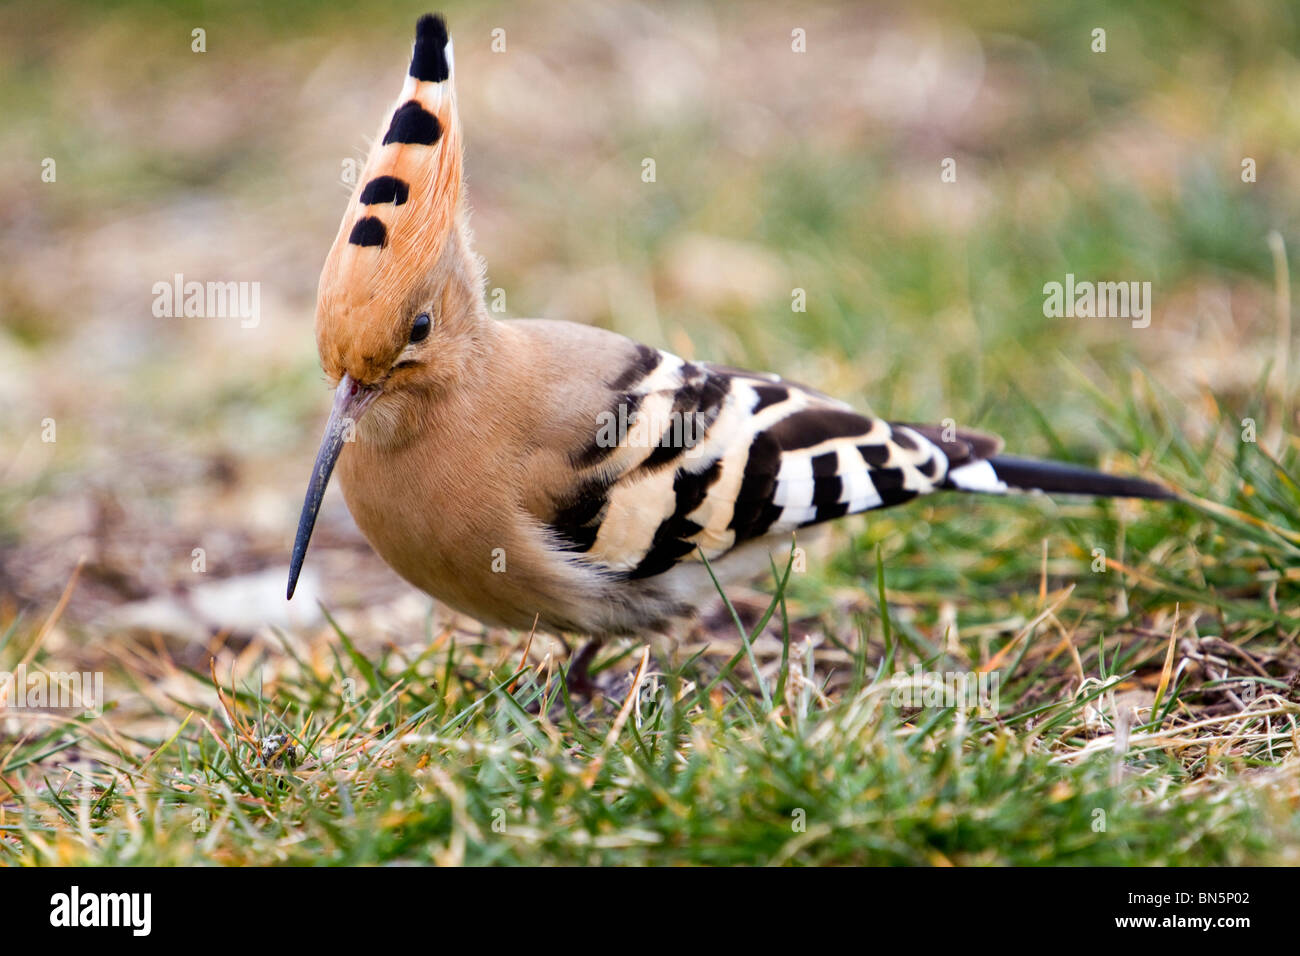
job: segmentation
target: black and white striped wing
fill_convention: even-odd
[[[686,361],[662,351],[641,347],[633,364],[611,383],[618,398],[604,424],[612,424],[573,460],[585,478],[557,508],[550,525],[559,546],[612,573],[634,579],[660,574],[682,560],[697,560],[700,548],[712,561],[746,541],[851,514],[897,504],[944,486],[990,485],[969,490],[1005,490],[981,458],[996,450],[997,440],[961,433],[944,443],[938,429],[893,424],[859,414],[841,402],[775,376]]]

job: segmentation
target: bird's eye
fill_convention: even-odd
[[[416,318],[412,326],[409,339],[410,343],[417,343],[425,339],[428,335],[431,329],[431,317],[426,313],[420,313]]]

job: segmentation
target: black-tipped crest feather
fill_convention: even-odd
[[[416,39],[409,71],[409,75],[420,81],[441,82],[449,78],[451,72],[444,52],[449,38],[445,22],[440,15],[427,14],[418,19],[416,31]]]

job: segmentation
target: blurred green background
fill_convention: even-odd
[[[752,649],[773,680],[789,647],[806,662],[805,703],[759,707],[729,614],[714,609],[652,668],[695,687],[670,708],[641,701],[616,748],[600,714],[551,726],[539,693],[558,688],[559,646],[480,630],[403,584],[370,550],[332,489],[294,602],[283,601],[290,542],[329,399],[312,333],[317,278],[369,142],[402,82],[419,5],[289,2],[51,3],[0,4],[0,666],[105,672],[110,710],[99,720],[0,712],[0,859],[42,862],[567,862],[1294,863],[1298,856],[1295,703],[1300,700],[1300,423],[1290,279],[1300,268],[1300,11],[1294,3],[734,3],[449,3],[473,222],[491,296],[509,314],[592,322],[692,357],[773,370],[899,420],[953,421],[1005,434],[1010,450],[1158,477],[1188,494],[1184,504],[940,496],[841,522],[790,582],[790,628],[756,633]],[[990,716],[873,708],[890,669],[918,662],[1003,677],[1001,710]],[[1077,279],[1152,283],[1153,321],[1044,317],[1044,284]],[[186,281],[259,283],[261,319],[156,317],[154,284]],[[293,789],[267,769],[257,734],[293,733],[314,752]],[[637,664],[640,645],[622,641],[601,655],[610,676]],[[749,626],[768,596],[729,590]],[[506,839],[481,838],[504,806],[512,817]],[[790,833],[790,808],[808,808],[809,833]],[[238,704],[217,701],[210,665]]]

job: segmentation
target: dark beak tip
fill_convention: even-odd
[[[345,441],[343,423],[350,419],[359,419],[378,392],[377,387],[360,387],[345,374],[336,387],[334,403],[316,458],[304,500],[292,552],[285,600],[292,599],[305,559],[317,516],[330,478]]]
[[[305,562],[306,553],[314,520],[314,514],[308,515],[304,508],[303,523],[308,524],[305,529],[300,527],[292,552],[286,590],[286,601],[292,600]]]

